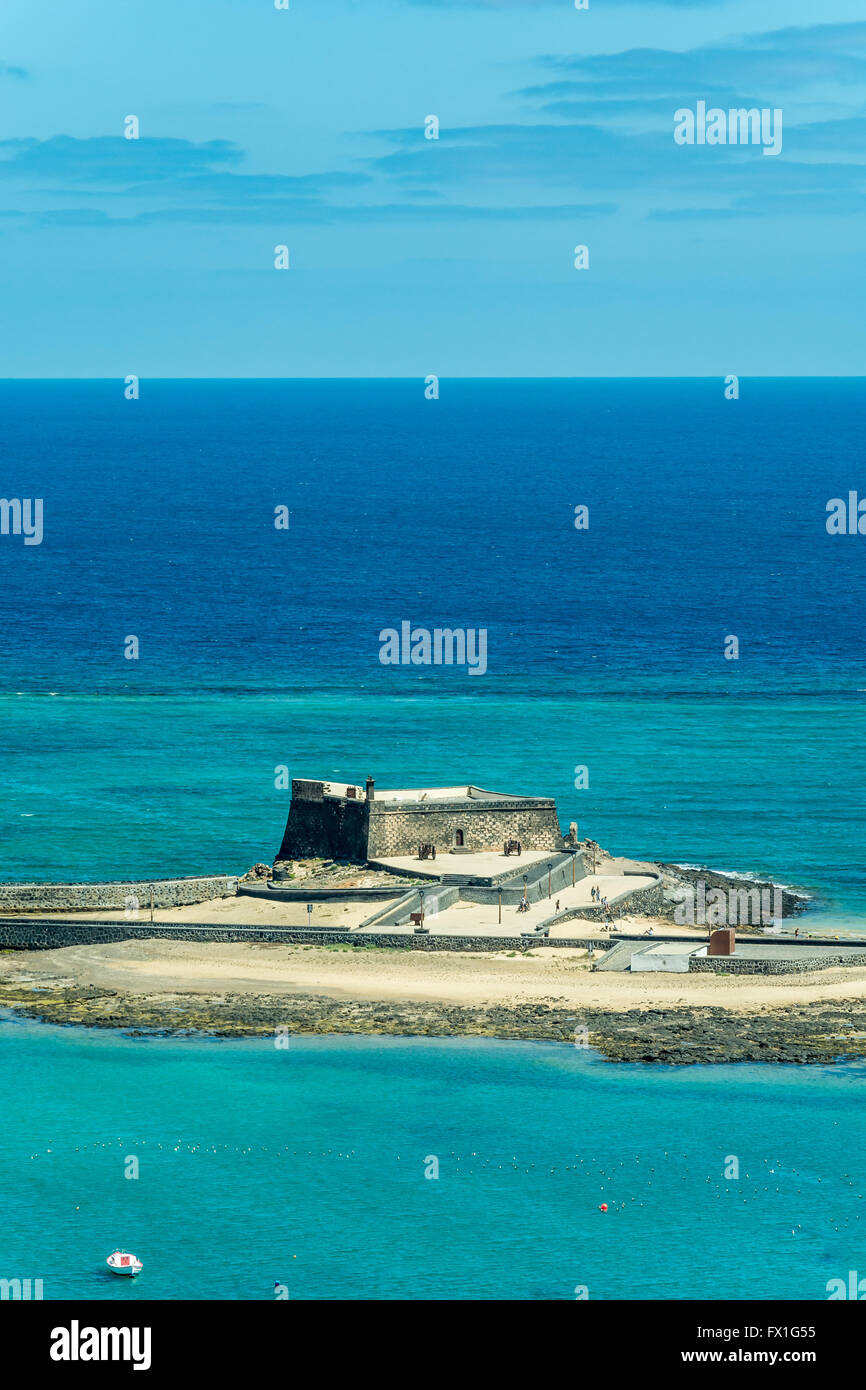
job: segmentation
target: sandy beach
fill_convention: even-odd
[[[539,946],[527,953],[406,952],[365,947],[143,940],[2,953],[0,957],[0,1006],[48,1020],[139,1031],[194,1032],[225,1036],[267,1035],[279,1026],[291,1032],[343,1032],[497,1036],[572,1040],[579,1034],[609,1058],[650,1061],[819,1060],[866,1054],[866,968],[829,969],[812,974],[774,978],[592,973],[585,951]]]
[[[539,946],[522,953],[406,952],[386,949],[272,944],[174,941],[156,939],[67,947],[52,951],[5,953],[0,973],[8,982],[23,975],[138,994],[230,992],[287,995],[309,993],[374,1002],[388,1000],[452,1003],[480,1007],[492,1004],[553,1002],[611,1010],[634,1007],[720,1006],[737,1013],[768,1007],[779,1009],[796,1003],[866,998],[866,968],[847,968],[776,977],[610,973],[591,972],[586,951]]]

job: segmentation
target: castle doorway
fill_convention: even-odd
[[[455,847],[464,847],[464,830],[457,828],[454,833],[455,837]]]

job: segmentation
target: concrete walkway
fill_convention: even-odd
[[[426,912],[424,925],[433,933],[445,935],[512,935],[517,937],[532,929],[555,913],[557,900],[561,910],[593,906],[590,890],[595,887],[610,900],[622,892],[650,887],[656,882],[652,877],[631,874],[589,876],[566,888],[531,903],[528,912],[519,913],[514,905],[503,905],[500,924],[497,902],[485,904],[462,901],[439,913]],[[551,929],[552,933],[570,937],[585,930],[586,934],[597,937],[601,929],[601,921],[592,922],[576,919]],[[412,933],[414,927],[408,926],[388,927],[389,931]],[[383,930],[375,925],[369,930]],[[611,913],[616,921],[616,909]]]

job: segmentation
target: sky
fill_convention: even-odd
[[[268,0],[4,0],[0,31],[0,372],[5,377],[419,377],[739,375],[857,375],[866,372],[863,233],[866,204],[866,27],[861,0],[640,0],[593,0],[581,11],[569,0],[291,0],[287,11]],[[708,105],[782,110],[782,153],[769,157],[756,145],[677,145],[675,111]],[[275,269],[275,246],[289,247],[289,270]],[[589,247],[589,267],[575,269],[575,246]],[[138,117],[139,139],[123,136],[130,115]],[[429,115],[439,121],[439,139],[424,138]]]

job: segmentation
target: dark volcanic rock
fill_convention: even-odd
[[[667,915],[672,917],[677,904],[669,898],[679,885],[687,884],[696,887],[698,883],[703,882],[707,890],[720,889],[727,894],[732,889],[739,891],[767,890],[771,892],[780,886],[767,879],[749,879],[726,874],[706,868],[696,868],[669,863],[659,862],[658,866],[664,878]],[[807,892],[781,887],[782,917],[789,917],[798,915],[806,911],[812,900]]]
[[[51,1022],[121,1029],[135,1036],[196,1033],[218,1037],[273,1036],[277,1027],[298,1034],[352,1033],[415,1036],[482,1036],[574,1042],[575,1005],[566,1010],[552,1001],[546,1005],[496,1005],[474,1008],[419,1002],[348,1001],[313,995],[274,996],[181,994],[170,996],[127,995],[94,987],[42,987],[9,983],[0,985],[0,1006]],[[613,1011],[582,1009],[579,1022],[589,1030],[589,1046],[613,1061],[677,1064],[746,1062],[827,1063],[866,1056],[866,1001],[848,1001],[843,1015],[838,1004],[817,1003],[794,1010],[766,1010],[747,1016],[715,1007]]]

